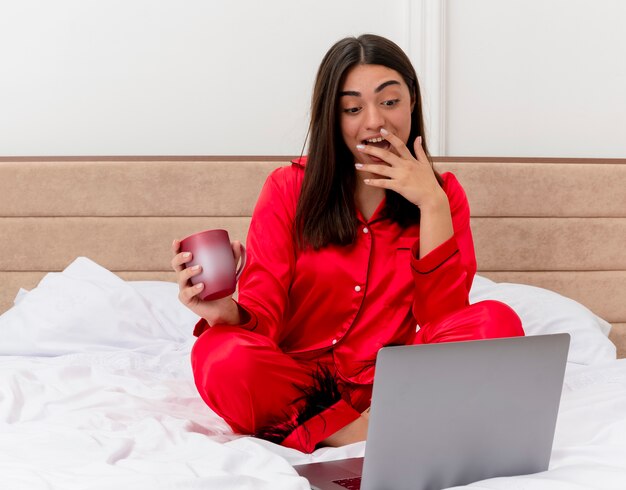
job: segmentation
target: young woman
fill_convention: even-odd
[[[427,151],[417,76],[407,56],[393,42],[372,34],[338,41],[325,55],[317,75],[312,101],[308,157],[297,158],[291,166],[279,168],[268,177],[254,211],[247,240],[248,264],[240,280],[238,302],[229,297],[209,302],[201,301],[188,279],[200,271],[182,268],[192,258],[179,253],[179,242],[174,240],[172,266],[177,272],[181,301],[201,317],[194,333],[198,337],[191,356],[196,385],[204,401],[238,433],[253,434],[309,453],[321,445],[337,446],[366,439],[376,353],[382,346],[519,336],[524,334],[518,317],[508,306],[491,300],[469,306],[468,295],[476,269],[468,203],[462,187],[451,173],[439,175],[434,171]],[[239,243],[233,242],[234,254],[239,255]]]

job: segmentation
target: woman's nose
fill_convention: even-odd
[[[375,107],[366,109],[366,123],[367,129],[374,130],[378,130],[384,126],[384,119],[383,115],[379,109]]]

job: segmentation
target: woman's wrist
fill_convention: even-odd
[[[425,201],[424,205],[420,207],[420,235],[419,258],[423,258],[429,253],[451,237],[454,233],[450,207],[447,196],[441,188],[441,195],[433,195],[432,199]]]
[[[449,212],[449,204],[447,196],[441,187],[437,187],[429,196],[422,200],[418,206],[422,214],[427,213]]]
[[[241,309],[232,297],[229,297],[214,301],[210,312],[207,312],[203,317],[211,327],[218,324],[223,325],[237,325],[242,323]]]

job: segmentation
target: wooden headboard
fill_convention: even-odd
[[[289,157],[126,157],[16,158],[2,157],[0,167],[0,313],[9,308],[19,288],[31,289],[48,271],[60,271],[78,256],[86,256],[128,280],[175,280],[169,268],[171,241],[202,229],[228,228],[232,239],[245,240],[251,212],[263,182],[272,169],[289,163]],[[614,325],[611,336],[622,358],[626,353],[626,160],[522,159],[467,158],[463,159],[437,159],[437,170],[454,172],[467,191],[472,211],[472,222],[480,274],[497,281],[526,283],[548,288],[579,301]]]

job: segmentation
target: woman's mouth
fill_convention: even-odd
[[[376,137],[372,138],[366,139],[362,141],[362,144],[372,146],[383,149],[388,150],[390,146],[390,144],[388,141],[381,137]]]

